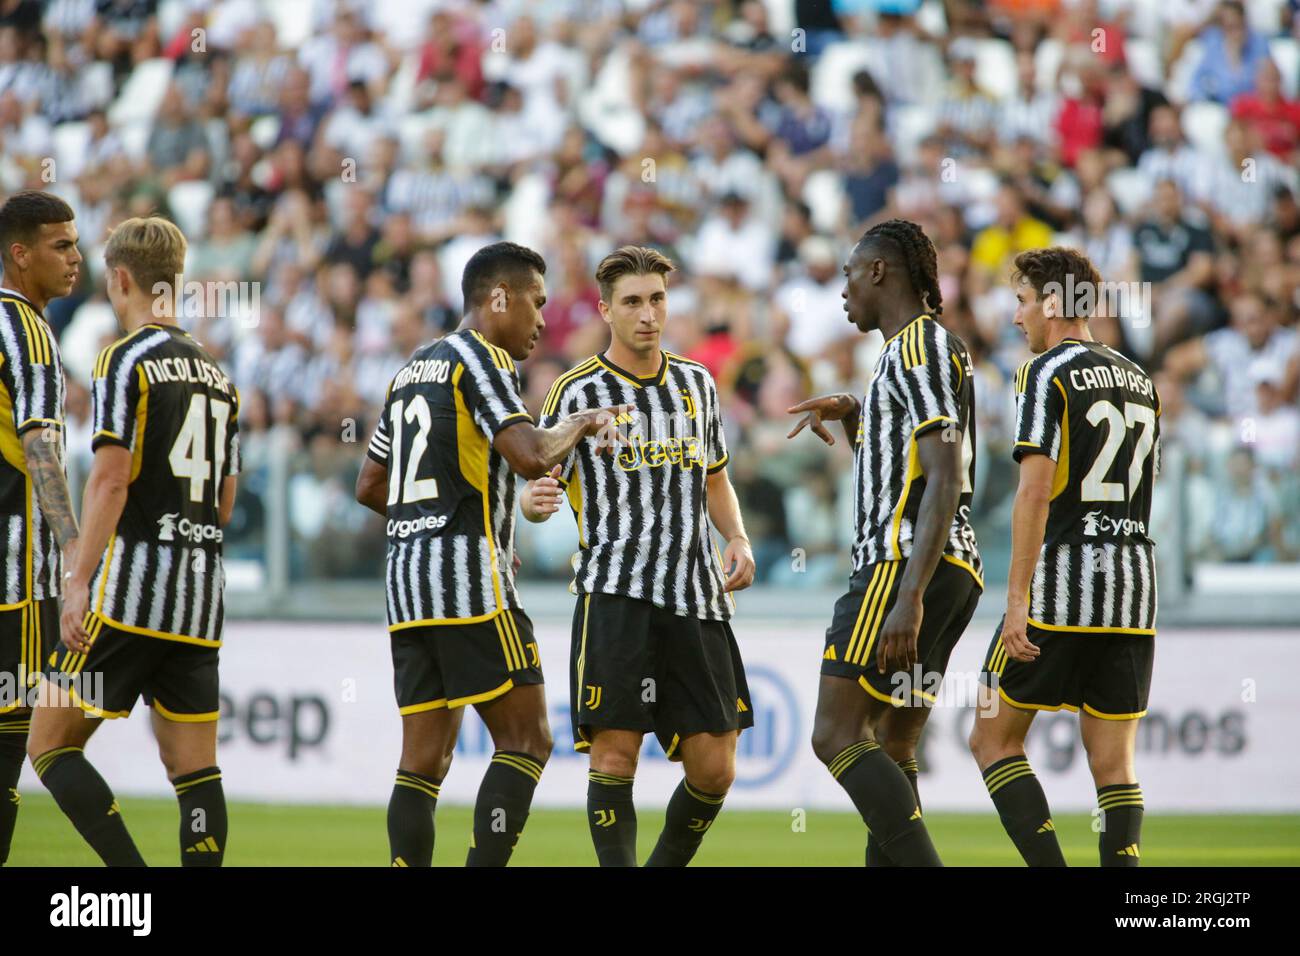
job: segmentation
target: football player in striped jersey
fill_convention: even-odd
[[[114,229],[105,248],[108,295],[124,335],[99,353],[92,386],[94,459],[83,499],[81,540],[64,589],[61,623],[63,647],[48,660],[43,696],[33,714],[29,753],[39,777],[84,838],[108,865],[143,865],[110,788],[86,758],[83,748],[105,719],[127,716],[142,695],[148,705],[161,759],[181,804],[180,855],[182,866],[220,866],[226,849],[227,821],[224,794],[216,758],[219,708],[218,659],[223,617],[222,529],[232,512],[239,469],[238,394],[233,384],[202,346],[177,326],[170,290],[183,268],[187,243],[175,224],[152,216],[126,220]]]
[[[0,534],[4,541],[3,571],[0,575],[0,866],[6,861],[19,809],[18,785],[30,724],[32,695],[46,657],[57,646],[61,567],[72,562],[79,533],[66,480],[63,449],[65,380],[55,335],[41,314],[51,299],[67,295],[78,277],[80,261],[73,210],[60,198],[37,190],[14,193],[0,208],[0,381]]]
[[[849,592],[839,599],[826,637],[812,747],[857,807],[869,829],[866,857],[868,866],[928,866],[941,864],[921,817],[916,747],[954,647],[973,615],[983,588],[979,553],[969,518],[974,476],[974,396],[971,361],[963,341],[935,320],[942,308],[933,243],[915,223],[892,219],[869,230],[852,251],[845,266],[847,318],[863,333],[878,328],[886,340],[864,398],[843,394],[810,399],[789,409],[804,415],[789,437],[807,426],[829,445],[835,441],[822,422],[839,420],[855,449],[855,536]]]
[[[434,811],[467,704],[476,707],[496,747],[479,791],[467,866],[505,866],[525,825],[533,794],[552,746],[537,641],[514,584],[515,474],[534,479],[565,458],[581,438],[597,434],[601,443],[618,441],[612,422],[622,409],[579,410],[547,429],[536,428],[522,401],[516,361],[528,357],[545,325],[540,311],[546,300],[544,260],[530,249],[503,241],[477,250],[465,267],[462,282],[466,313],[460,328],[416,351],[392,382],[357,482],[357,501],[387,518],[387,614],[403,738],[402,753],[387,813],[392,866],[430,866],[434,843]]]
[[[1080,730],[1096,787],[1101,822],[1099,849],[1101,866],[1138,866],[1144,807],[1135,767],[1137,724],[1146,711],[1153,663],[1157,598],[1154,546],[1149,533],[1153,481],[1158,470],[1160,401],[1150,377],[1131,360],[1093,339],[1087,323],[1103,290],[1101,277],[1086,256],[1073,249],[1054,247],[1017,255],[1013,280],[1018,303],[1014,320],[1035,356],[1016,373],[1017,423],[1013,454],[1021,469],[1012,518],[1012,550],[1005,615],[993,638],[983,672],[982,699],[969,743],[1005,828],[1028,865],[1065,866],[1045,795],[1026,758],[1024,743],[1034,717],[1040,710],[1080,710]]]

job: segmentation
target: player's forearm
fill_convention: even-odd
[[[78,538],[78,527],[62,461],[60,436],[44,429],[30,431],[24,436],[23,445],[27,468],[41,512],[52,531],[60,550],[66,550],[68,544]]]
[[[88,584],[104,552],[121,516],[127,497],[128,483],[117,477],[93,471],[86,487],[83,503],[82,528],[75,565],[71,570],[71,582],[73,586],[84,587]]]
[[[587,420],[570,414],[549,428],[537,429],[537,451],[541,473],[545,475],[554,465],[563,463],[574,447],[586,434]],[[539,475],[526,476],[532,478],[542,477]]]
[[[960,480],[956,475],[938,474],[927,478],[925,490],[919,503],[918,518],[913,531],[912,547],[903,576],[900,582],[899,599],[919,603],[942,556],[944,546],[949,536],[960,494]]]
[[[739,537],[748,540],[745,530],[738,499],[724,468],[707,479],[707,501],[709,516],[714,526],[727,542]]]
[[[1008,577],[1007,608],[1022,607],[1027,604],[1028,592],[1043,543],[1050,500],[1049,494],[1044,490],[1034,487],[1021,487],[1018,491],[1014,502],[1012,520],[1012,553]]]
[[[853,401],[853,409],[843,417],[841,421],[845,432],[846,437],[851,446],[856,440],[861,418],[861,403],[856,396],[847,396]]]

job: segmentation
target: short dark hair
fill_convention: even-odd
[[[498,282],[505,279],[513,286],[533,271],[545,276],[546,266],[544,259],[534,250],[512,242],[502,241],[485,246],[474,253],[464,268],[461,284],[465,312],[478,305]]]
[[[0,258],[9,262],[9,248],[15,242],[27,245],[33,244],[41,225],[73,221],[75,217],[72,208],[62,199],[50,193],[37,190],[25,190],[12,194],[0,207]]]
[[[1101,275],[1091,261],[1084,253],[1070,247],[1056,246],[1022,252],[1014,258],[1013,284],[1019,284],[1022,280],[1035,290],[1040,299],[1049,287],[1064,296],[1069,288],[1080,289],[1090,283],[1094,291],[1094,296],[1100,294]],[[1069,312],[1071,318],[1089,318]],[[1074,303],[1062,303],[1068,307]]]

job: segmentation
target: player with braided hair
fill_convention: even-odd
[[[933,319],[941,308],[934,245],[915,223],[892,219],[869,230],[852,250],[844,267],[847,280],[844,296],[849,320],[863,333],[879,330],[886,340],[864,398],[844,393],[809,399],[788,409],[804,415],[789,437],[808,427],[829,445],[836,441],[823,423],[840,420],[855,450],[855,532],[850,589],[836,604],[825,644],[812,746],[851,799],[868,826],[867,865],[925,866],[941,864],[922,819],[918,790],[917,744],[954,645],[967,626],[983,588],[980,559],[969,516],[975,470],[972,365],[964,343]]]

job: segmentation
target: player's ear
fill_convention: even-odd
[[[508,311],[511,295],[509,285],[506,280],[502,279],[490,291],[487,304],[489,310],[495,313],[502,314]]]
[[[1043,313],[1044,317],[1049,319],[1061,316],[1060,301],[1060,296],[1054,291],[1043,297]]]

